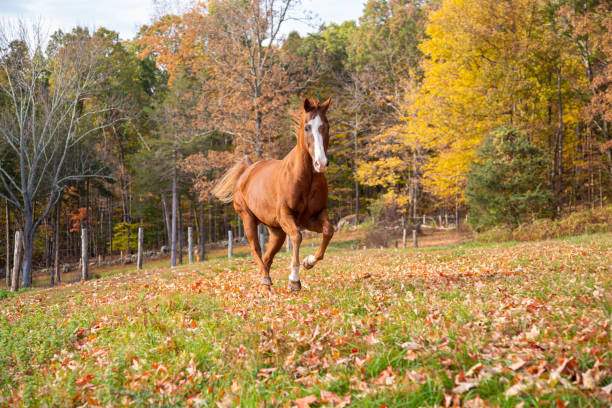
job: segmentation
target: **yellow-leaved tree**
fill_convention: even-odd
[[[423,65],[424,77],[420,88],[405,99],[403,129],[407,144],[417,143],[431,153],[424,167],[424,182],[426,189],[441,199],[462,199],[470,163],[474,160],[476,148],[481,144],[484,136],[500,126],[510,124],[526,132],[534,144],[543,148],[550,155],[549,178],[559,198],[564,194],[569,168],[577,159],[578,146],[582,133],[578,125],[581,100],[580,88],[587,88],[586,78],[579,54],[570,39],[557,24],[558,14],[550,3],[542,0],[513,0],[500,2],[496,0],[445,0],[439,9],[430,14],[426,30],[427,38],[420,46],[425,56]]]

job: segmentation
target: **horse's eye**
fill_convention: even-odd
[[[306,132],[310,131],[311,128],[310,125],[306,125],[305,127],[305,131],[308,131]]]

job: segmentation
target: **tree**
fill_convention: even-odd
[[[485,139],[484,145],[477,152],[477,159],[471,166],[467,184],[466,195],[470,211],[470,223],[478,229],[504,223],[516,228],[526,215],[534,217],[548,216],[552,214],[553,194],[551,187],[547,182],[546,173],[548,158],[544,152],[531,144],[527,135],[513,128],[499,128]]]
[[[490,0],[447,0],[429,15],[425,38],[419,47],[426,57],[423,61],[424,80],[407,107],[405,117],[407,133],[430,153],[424,168],[424,186],[443,200],[463,195],[468,169],[484,137],[495,129],[509,123],[527,134],[534,145],[547,151],[550,161],[546,170],[548,180],[554,187],[558,211],[593,195],[593,169],[602,168],[612,155],[605,130],[607,125],[598,102],[608,88],[607,81],[597,82],[595,72],[604,74],[609,57],[605,57],[605,38],[609,38],[604,16],[609,8],[598,1],[590,2],[568,0],[559,2],[515,0],[501,2]],[[610,176],[605,174],[599,183],[601,197]]]
[[[103,109],[89,109],[93,90],[101,77],[101,72],[98,68],[101,55],[95,40],[85,31],[79,31],[59,47],[48,49],[47,56],[43,51],[44,38],[38,26],[29,27],[20,22],[16,25],[5,23],[0,27],[0,93],[4,102],[0,107],[0,138],[17,161],[17,169],[8,168],[3,159],[0,163],[0,180],[4,188],[0,193],[12,206],[23,214],[24,224],[24,258],[22,270],[22,286],[30,286],[35,233],[58,199],[63,188],[72,180],[96,176],[99,169],[91,167],[86,156],[71,156],[77,147],[106,125],[95,121]],[[34,211],[34,203],[40,201],[42,209],[37,215]]]

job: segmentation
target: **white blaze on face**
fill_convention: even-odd
[[[313,166],[316,172],[324,173],[326,169],[328,164],[324,148],[323,137],[319,130],[323,123],[319,115],[308,122],[310,126],[313,134],[314,142],[314,149]]]

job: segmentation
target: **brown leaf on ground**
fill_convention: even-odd
[[[513,363],[509,366],[510,369],[514,371],[518,371],[520,369],[524,366],[525,366],[526,362],[521,359],[519,359],[519,360]]]
[[[400,347],[407,350],[412,350],[412,351],[421,349],[422,347],[420,344],[413,342],[408,341],[401,344]]]
[[[299,408],[309,408],[311,404],[313,404],[317,402],[317,398],[313,395],[308,395],[308,396],[300,398],[297,399],[293,401],[296,407]]]
[[[589,369],[589,370],[582,374],[582,384],[584,388],[588,390],[592,390],[596,388],[597,386],[597,382],[595,377],[593,373],[593,369]]]
[[[481,363],[477,363],[469,369],[467,373],[464,375],[467,377],[471,377],[475,375],[478,375],[483,368],[485,366]]]
[[[374,383],[378,385],[391,385],[395,382],[395,377],[391,366],[388,366],[387,368],[380,373],[378,377],[375,378]]]
[[[465,402],[463,406],[465,408],[485,408],[488,406],[483,399],[482,399],[477,395],[476,397],[470,400],[466,401]]]
[[[457,384],[452,390],[452,392],[456,394],[460,394],[466,392],[471,389],[477,386],[479,382],[475,381],[465,381],[467,382],[463,382],[457,383]]]
[[[341,408],[346,406],[350,403],[351,397],[349,394],[344,397],[340,397],[336,394],[330,391],[322,390],[321,393],[321,402],[327,403],[332,405],[337,408]]]
[[[506,397],[517,396],[527,388],[527,385],[526,385],[522,383],[517,383],[506,390],[504,394]]]
[[[525,334],[526,339],[532,341],[536,339],[540,334],[540,332],[539,328],[535,325],[533,325],[530,330],[530,331]]]

